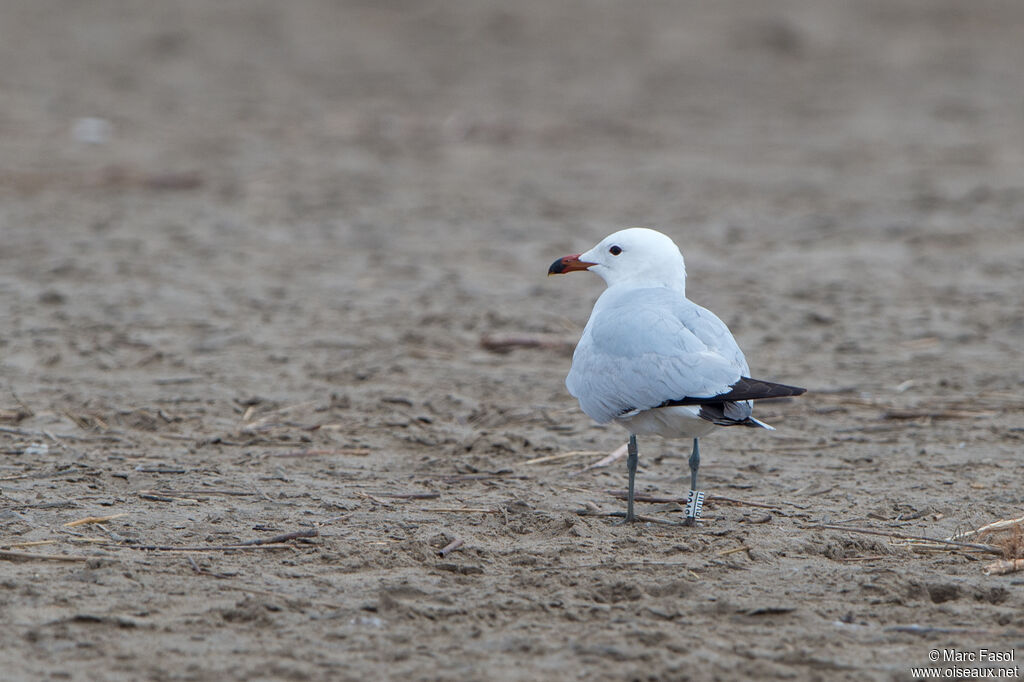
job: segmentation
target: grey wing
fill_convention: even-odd
[[[719,317],[709,310],[684,299],[685,305],[680,305],[677,312],[681,322],[697,336],[705,344],[735,366],[742,376],[749,376],[749,367],[742,351],[728,327]]]
[[[574,354],[572,368],[565,382],[571,394],[579,399],[583,411],[602,424],[633,409],[650,409],[670,400],[688,396],[713,396],[724,392],[746,372],[746,362],[727,327],[716,316],[672,292],[667,295],[659,289],[638,298],[634,293],[628,305],[598,304]]]

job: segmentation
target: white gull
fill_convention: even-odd
[[[585,413],[599,423],[615,422],[629,430],[627,465],[629,477],[627,521],[634,521],[634,482],[638,459],[636,434],[654,434],[667,438],[693,438],[693,448],[689,461],[691,480],[685,523],[691,526],[699,516],[704,495],[696,489],[700,459],[698,439],[719,427],[738,426],[773,429],[752,416],[752,400],[804,394],[806,389],[749,378],[749,365],[726,324],[712,312],[685,298],[686,271],[683,256],[669,236],[647,228],[628,228],[608,236],[589,251],[557,259],[549,268],[548,275],[588,269],[602,277],[608,286],[597,301],[575,350],[566,385]]]

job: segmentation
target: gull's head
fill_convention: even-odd
[[[669,237],[657,231],[645,228],[629,228],[611,234],[590,250],[583,253],[564,257],[555,261],[549,268],[548,275],[587,269],[601,276],[609,286],[624,283],[634,283],[640,286],[662,286],[685,290],[685,264],[679,249]]]

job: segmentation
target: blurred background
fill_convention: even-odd
[[[452,296],[469,295],[498,317],[507,304],[523,324],[552,327],[529,296],[567,296],[573,325],[583,320],[594,283],[559,282],[557,291],[537,276],[556,255],[579,251],[619,226],[649,225],[670,232],[689,258],[695,298],[711,306],[756,310],[773,289],[791,298],[780,306],[836,303],[822,298],[834,287],[854,297],[844,310],[819,310],[844,336],[879,322],[862,316],[910,292],[914,322],[900,334],[931,336],[920,325],[936,286],[955,287],[940,296],[986,297],[952,274],[971,263],[988,271],[996,288],[1014,286],[1024,210],[1024,40],[1024,9],[1015,1],[752,2],[402,2],[48,2],[11,0],[0,8],[0,219],[4,271],[38,287],[26,300],[48,291],[117,318],[205,321],[246,308],[291,308],[309,300],[336,311],[335,324],[420,293],[425,305],[450,314]],[[480,327],[479,314],[462,324]]]

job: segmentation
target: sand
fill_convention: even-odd
[[[984,575],[988,553],[894,541],[885,533],[939,538],[1023,513],[1024,337],[1024,5],[1016,1],[556,2],[153,2],[14,0],[0,7],[0,542],[0,677],[6,680],[158,680],[911,679],[911,667],[929,665],[929,650],[1024,652],[1024,578]],[[756,376],[808,387],[807,396],[757,408],[777,432],[728,429],[702,440],[706,516],[696,529],[654,522],[623,526],[603,514],[624,509],[625,464],[579,472],[625,442],[624,431],[589,423],[563,385],[573,345],[603,284],[587,273],[546,279],[548,263],[629,224],[657,227],[674,237],[688,259],[690,297],[715,311],[733,328]],[[642,439],[638,492],[659,500],[685,495],[689,443]],[[672,501],[639,503],[643,516],[677,524],[682,508]],[[545,341],[499,353],[485,342],[511,337]]]

